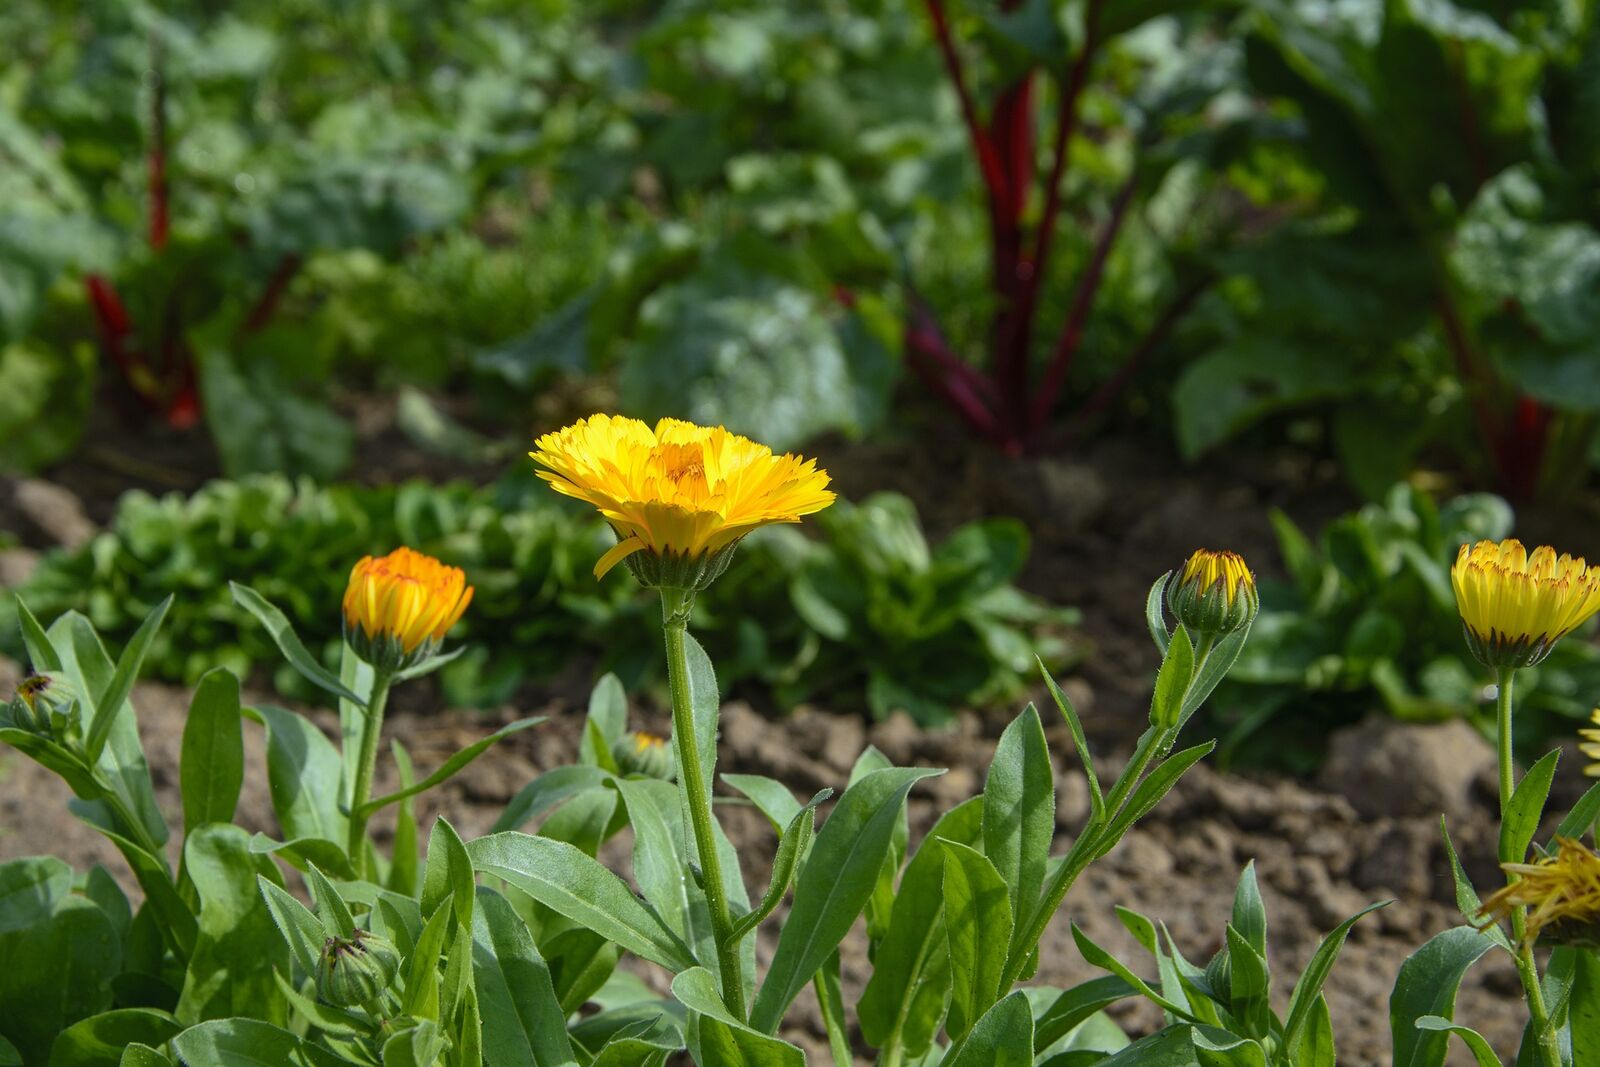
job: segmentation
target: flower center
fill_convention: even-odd
[[[705,469],[703,456],[699,444],[669,444],[662,447],[661,459],[663,470],[666,477],[677,485],[689,479],[705,481]]]

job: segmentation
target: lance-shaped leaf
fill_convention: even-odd
[[[360,807],[357,813],[361,815],[369,815],[389,805],[426,791],[444,782],[464,768],[490,747],[508,736],[544,722],[546,717],[539,716],[519,720],[508,725],[458,751],[436,770],[421,781],[382,796],[372,799]]]
[[[814,813],[817,807],[832,795],[832,789],[822,789],[791,820],[780,839],[767,891],[755,908],[734,923],[731,937],[737,940],[745,936],[776,909],[791,884],[800,859],[805,853],[814,835]]]
[[[773,1033],[787,1008],[845,936],[874,889],[890,847],[907,793],[918,780],[943,772],[919,768],[885,768],[867,774],[847,789],[820,830],[797,884],[790,913],[780,935],[773,961],[753,1007],[750,1024],[764,1033]]]
[[[970,847],[946,842],[943,885],[946,930],[951,970],[951,1001],[945,1029],[954,1040],[961,1040],[997,999],[1012,931],[1012,913],[1006,883],[989,859]]]
[[[366,702],[361,696],[346,686],[311,655],[294,631],[292,624],[283,612],[251,588],[236,582],[229,582],[234,601],[257,619],[266,629],[281,652],[295,670],[313,684],[336,697],[364,707]]]

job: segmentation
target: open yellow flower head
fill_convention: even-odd
[[[1578,841],[1559,836],[1556,855],[1531,863],[1502,863],[1503,870],[1518,878],[1486,899],[1479,914],[1489,923],[1508,917],[1517,907],[1528,907],[1525,941],[1530,945],[1542,938],[1545,943],[1600,947],[1600,856]]]
[[[448,630],[461,618],[472,598],[473,588],[466,584],[464,571],[402,546],[382,558],[365,557],[354,566],[343,600],[344,638],[356,654],[379,670],[393,671],[419,662],[434,652]]]
[[[1519,541],[1510,539],[1501,542],[1483,541],[1461,548],[1450,574],[1469,647],[1481,662],[1496,668],[1518,668],[1534,665],[1546,656],[1555,643],[1600,610],[1600,567],[1588,567],[1583,559],[1557,554],[1548,546],[1537,547],[1530,555]]]
[[[1168,604],[1175,617],[1192,633],[1219,636],[1239,630],[1253,620],[1259,607],[1259,596],[1253,575],[1242,557],[1233,552],[1202,549],[1194,552],[1168,586]]]
[[[652,587],[702,589],[726,567],[733,547],[748,533],[764,525],[795,522],[832,504],[836,495],[826,488],[830,478],[811,461],[791,454],[775,455],[770,448],[719,427],[706,427],[675,419],[661,419],[653,428],[636,419],[598,414],[538,439],[532,458],[546,469],[538,472],[557,491],[593,505],[612,526],[619,540],[594,566],[598,578],[624,559],[642,583]]]

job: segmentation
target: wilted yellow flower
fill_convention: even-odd
[[[1233,552],[1202,549],[1192,554],[1168,589],[1168,603],[1173,613],[1186,628],[1195,633],[1220,635],[1236,631],[1252,621],[1259,607],[1259,596],[1253,575],[1241,556]]]
[[[1461,548],[1450,574],[1469,647],[1480,661],[1491,667],[1514,668],[1530,666],[1542,660],[1555,643],[1600,610],[1600,567],[1587,567],[1584,559],[1556,553],[1549,546],[1539,546],[1530,556],[1519,541],[1510,539],[1501,542],[1483,541]]]
[[[675,419],[661,419],[653,428],[635,419],[598,414],[538,439],[532,458],[547,469],[537,472],[559,492],[594,505],[612,526],[619,540],[594,566],[597,578],[625,558],[640,581],[653,587],[702,588],[726,566],[731,547],[752,530],[773,523],[791,523],[831,505],[836,495],[826,489],[830,479],[814,462],[790,454],[776,455],[767,447],[718,427],[710,428]]]
[[[472,598],[473,588],[466,584],[463,570],[445,565],[431,557],[402,546],[382,558],[365,557],[353,568],[343,600],[345,639],[361,658],[382,670],[395,670],[427,657],[464,613]]]
[[[1503,869],[1518,879],[1492,894],[1482,905],[1480,916],[1489,922],[1506,918],[1516,907],[1528,907],[1524,940],[1531,945],[1543,935],[1547,943],[1594,946],[1600,938],[1600,927],[1595,926],[1600,917],[1600,856],[1578,841],[1560,836],[1557,840],[1558,854],[1531,864],[1513,863],[1502,864]]]

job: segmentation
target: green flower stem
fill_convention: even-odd
[[[1526,940],[1526,907],[1515,907],[1510,916],[1517,969],[1528,1005],[1541,1067],[1561,1067],[1562,1062],[1557,1035],[1551,1027],[1537,966],[1531,947]],[[1502,667],[1498,669],[1497,714],[1497,743],[1501,818],[1506,817],[1516,785],[1515,771],[1512,750],[1514,669]],[[1525,857],[1501,855],[1502,862],[1521,862]],[[1511,875],[1507,879],[1514,882],[1517,876]]]
[[[352,789],[348,822],[347,853],[358,880],[369,877],[367,869],[366,829],[371,812],[362,810],[370,799],[384,714],[392,676],[387,672],[375,672],[372,691],[366,708],[355,781]]]
[[[1171,742],[1166,735],[1176,732],[1152,726],[1141,735],[1133,755],[1106,798],[1106,818],[1103,823],[1086,828],[1075,843],[1048,886],[1003,970],[999,987],[1001,996],[1006,995],[1020,976],[1023,967],[1077,878],[1088,866],[1096,854],[1104,831],[1116,816],[1160,749]]]
[[[679,784],[689,813],[696,854],[716,944],[724,1004],[736,1019],[743,1021],[747,1018],[738,940],[733,935],[732,922],[716,845],[709,783],[704,779],[695,731],[689,685],[685,639],[692,592],[662,588],[664,635],[672,707],[673,735],[679,755]]]

